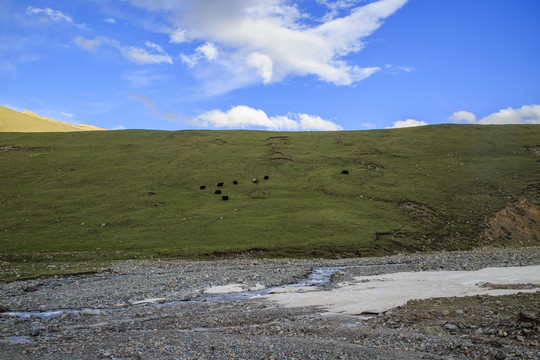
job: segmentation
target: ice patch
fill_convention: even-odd
[[[404,304],[413,299],[424,299],[436,297],[444,297],[482,295],[502,295],[520,292],[534,292],[538,290],[508,289],[492,289],[480,286],[484,283],[511,284],[526,283],[540,285],[540,266],[489,268],[476,271],[443,271],[421,272],[405,272],[381,275],[356,277],[352,283],[346,283],[339,284],[338,288],[327,291],[310,291],[300,288],[282,288],[265,296],[268,300],[273,300],[285,306],[295,307],[304,306],[321,306],[331,313],[358,315],[364,313],[380,313]]]
[[[204,290],[204,293],[211,294],[225,294],[241,292],[245,291],[244,285],[240,284],[227,284],[229,285],[215,286],[211,287]]]

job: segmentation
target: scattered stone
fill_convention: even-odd
[[[133,305],[137,305],[155,303],[161,303],[165,301],[167,299],[163,298],[148,298],[150,299],[145,299],[137,301],[133,301],[132,304]]]
[[[45,328],[40,324],[36,324],[32,326],[30,334],[32,336],[38,336]]]
[[[301,260],[285,259],[272,260],[225,253],[219,261],[156,260],[152,261],[120,261],[92,274],[58,276],[39,279],[39,292],[21,297],[22,290],[32,284],[28,280],[0,283],[0,306],[10,313],[0,315],[0,358],[20,358],[23,352],[46,359],[111,357],[118,358],[307,358],[334,359],[345,358],[402,359],[538,359],[539,336],[537,328],[538,293],[503,296],[475,296],[467,298],[445,298],[413,301],[378,316],[362,320],[340,315],[321,315],[322,308],[285,308],[259,298],[215,301],[200,289],[239,282],[246,289],[296,283],[315,267],[351,265],[358,266],[341,270],[329,283],[307,289],[314,292],[352,281],[355,277],[405,271],[470,270],[500,266],[535,265],[540,261],[540,248],[512,249],[505,248],[452,253],[400,255],[382,258],[318,259]],[[165,305],[151,305],[152,299],[167,299]],[[136,301],[130,303],[130,299],[147,299]]]
[[[24,292],[35,292],[39,290],[40,289],[36,286],[30,286],[26,288],[25,287]]]
[[[91,316],[100,315],[101,313],[101,311],[97,309],[84,309],[81,313],[81,315],[86,316]]]
[[[427,327],[426,327],[421,330],[424,335],[429,336],[443,336],[445,333],[442,327],[438,326],[429,326]]]
[[[527,311],[525,312],[520,312],[518,315],[518,319],[519,321],[532,322],[539,322],[539,319],[537,314],[533,312],[529,312]]]

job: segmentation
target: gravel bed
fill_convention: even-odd
[[[449,270],[475,270],[487,267],[523,266],[540,264],[540,247],[512,249],[485,249],[467,252],[401,255],[386,257],[330,260],[250,259],[207,261],[127,261],[111,265],[91,275],[49,277],[0,284],[0,358],[20,359],[62,359],[85,358],[148,359],[158,358],[173,359],[364,359],[540,359],[540,292],[504,296],[433,299],[414,301],[369,319],[353,316],[327,315],[323,309],[314,307],[284,308],[267,300],[257,298],[240,300],[226,297],[207,297],[205,290],[215,286],[241,284],[245,290],[296,283],[303,280],[314,268],[326,266],[351,266],[336,272],[329,283],[320,285],[322,291],[357,276],[406,271]]]

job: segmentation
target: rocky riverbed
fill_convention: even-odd
[[[331,290],[358,277],[409,271],[476,270],[491,267],[516,267],[540,264],[540,247],[512,249],[485,249],[469,252],[402,255],[388,257],[330,260],[291,260],[244,259],[208,261],[128,261],[114,264],[88,275],[48,277],[0,284],[0,358],[44,359],[101,358],[134,359],[168,358],[173,359],[341,359],[540,359],[540,294],[535,284],[519,284],[519,288],[530,292],[511,295],[456,297],[413,300],[404,305],[370,317],[328,313],[324,307],[284,307],[264,297],[264,289],[305,282],[314,268],[346,266],[331,272],[329,282],[314,280],[306,284],[321,292]],[[246,291],[230,295],[222,294],[229,291]],[[484,284],[495,288],[502,285]]]

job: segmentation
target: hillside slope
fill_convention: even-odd
[[[464,249],[486,245],[514,245],[513,231],[496,219],[511,207],[516,214],[536,213],[540,205],[540,125],[499,126],[439,125],[415,128],[366,131],[334,132],[191,131],[138,131],[23,134],[19,133],[0,133],[0,247],[4,260],[21,253],[115,254],[119,257],[130,257],[136,254],[184,257],[226,256],[236,253],[259,254],[265,256],[363,256],[415,251]],[[521,233],[540,227],[533,216],[520,222]],[[532,232],[526,245],[539,245],[540,240]]]
[[[76,125],[62,122],[50,119],[37,115],[31,111],[27,110],[22,113],[5,107],[0,106],[0,132],[66,132],[77,131],[100,130],[107,130],[105,129],[89,125]]]

